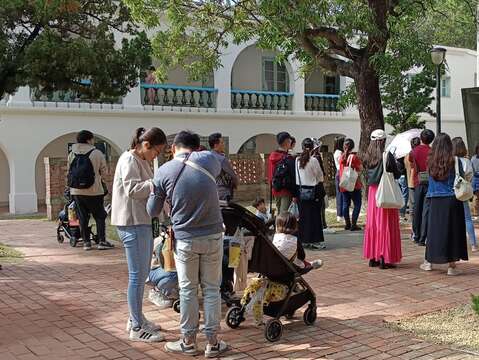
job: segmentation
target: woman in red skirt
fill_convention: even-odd
[[[383,153],[385,148],[386,134],[383,130],[374,130],[371,135],[371,141],[365,157],[365,166],[367,170],[368,186],[368,205],[363,250],[364,257],[369,260],[369,267],[380,266],[381,269],[393,268],[402,258],[399,222],[399,209],[394,209],[378,208],[376,204],[376,195],[379,183],[384,170],[383,161]],[[386,167],[386,171],[394,174],[395,179],[398,179],[401,175],[397,168],[396,160],[392,154],[388,151]]]

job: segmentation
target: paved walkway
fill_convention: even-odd
[[[469,302],[470,293],[479,293],[479,256],[474,256],[469,263],[459,265],[465,274],[454,278],[445,276],[443,271],[425,273],[418,270],[424,249],[415,247],[408,239],[403,240],[404,261],[398,269],[389,270],[369,269],[361,257],[361,236],[349,233],[327,236],[328,250],[308,255],[318,255],[326,261],[325,268],[307,276],[318,296],[319,314],[317,325],[310,327],[305,326],[300,317],[285,326],[282,341],[272,344],[263,339],[263,331],[248,321],[237,330],[230,330],[223,324],[223,336],[233,347],[227,358],[234,359],[246,358],[253,359],[281,358],[298,359],[438,359],[479,359],[479,357],[416,339],[405,333],[394,332],[386,327],[383,321]],[[121,249],[105,252],[92,251],[87,253],[78,248],[73,249],[67,244],[59,245],[56,241],[54,223],[38,220],[0,220],[0,242],[14,246],[26,254],[26,260],[19,264],[7,265],[0,272],[0,360],[61,359],[163,359],[176,357],[163,352],[163,344],[129,343],[124,330],[127,315],[126,296],[127,275],[125,259]],[[168,340],[178,337],[178,315],[171,310],[157,311],[154,305],[145,300],[147,316],[161,324],[166,330]],[[205,339],[200,337],[200,347]]]

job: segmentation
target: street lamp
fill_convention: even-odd
[[[436,119],[437,123],[436,134],[437,135],[441,133],[441,72],[442,64],[444,63],[447,49],[440,47],[434,47],[431,51],[431,55],[432,61],[436,66]]]

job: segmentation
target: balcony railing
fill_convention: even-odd
[[[217,89],[206,87],[200,87],[180,86],[164,84],[141,84],[142,102],[143,105],[159,106],[164,107],[179,107],[202,108],[216,108],[216,99]]]
[[[231,98],[232,109],[268,110],[270,111],[277,110],[290,110],[292,106],[291,102],[292,102],[293,93],[287,92],[272,92],[266,91],[244,90],[238,90],[232,89],[231,92],[232,100]]]
[[[331,112],[335,112],[339,111],[338,106],[339,95],[321,94],[305,94],[305,111],[318,111]]]

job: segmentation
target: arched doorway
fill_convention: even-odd
[[[346,138],[347,136],[343,134],[335,133],[331,134],[328,134],[321,137],[320,140],[322,143],[322,152],[329,152],[333,153],[335,149],[334,148],[336,138],[341,137]]]
[[[9,162],[6,154],[3,150],[0,144],[0,213],[8,213],[10,188],[10,171]]]
[[[243,144],[238,151],[239,154],[269,154],[274,151],[277,147],[276,136],[272,134],[259,134],[250,138],[245,142]]]
[[[68,157],[69,145],[76,143],[76,133],[70,133],[59,137],[49,142],[42,150],[37,157],[35,167],[36,192],[40,211],[43,210],[45,203],[46,188],[45,177],[45,168],[44,159],[45,157],[65,159]],[[100,135],[95,134],[95,140],[97,147],[104,151],[107,158],[107,162],[118,159],[122,151],[118,146],[108,139]]]

